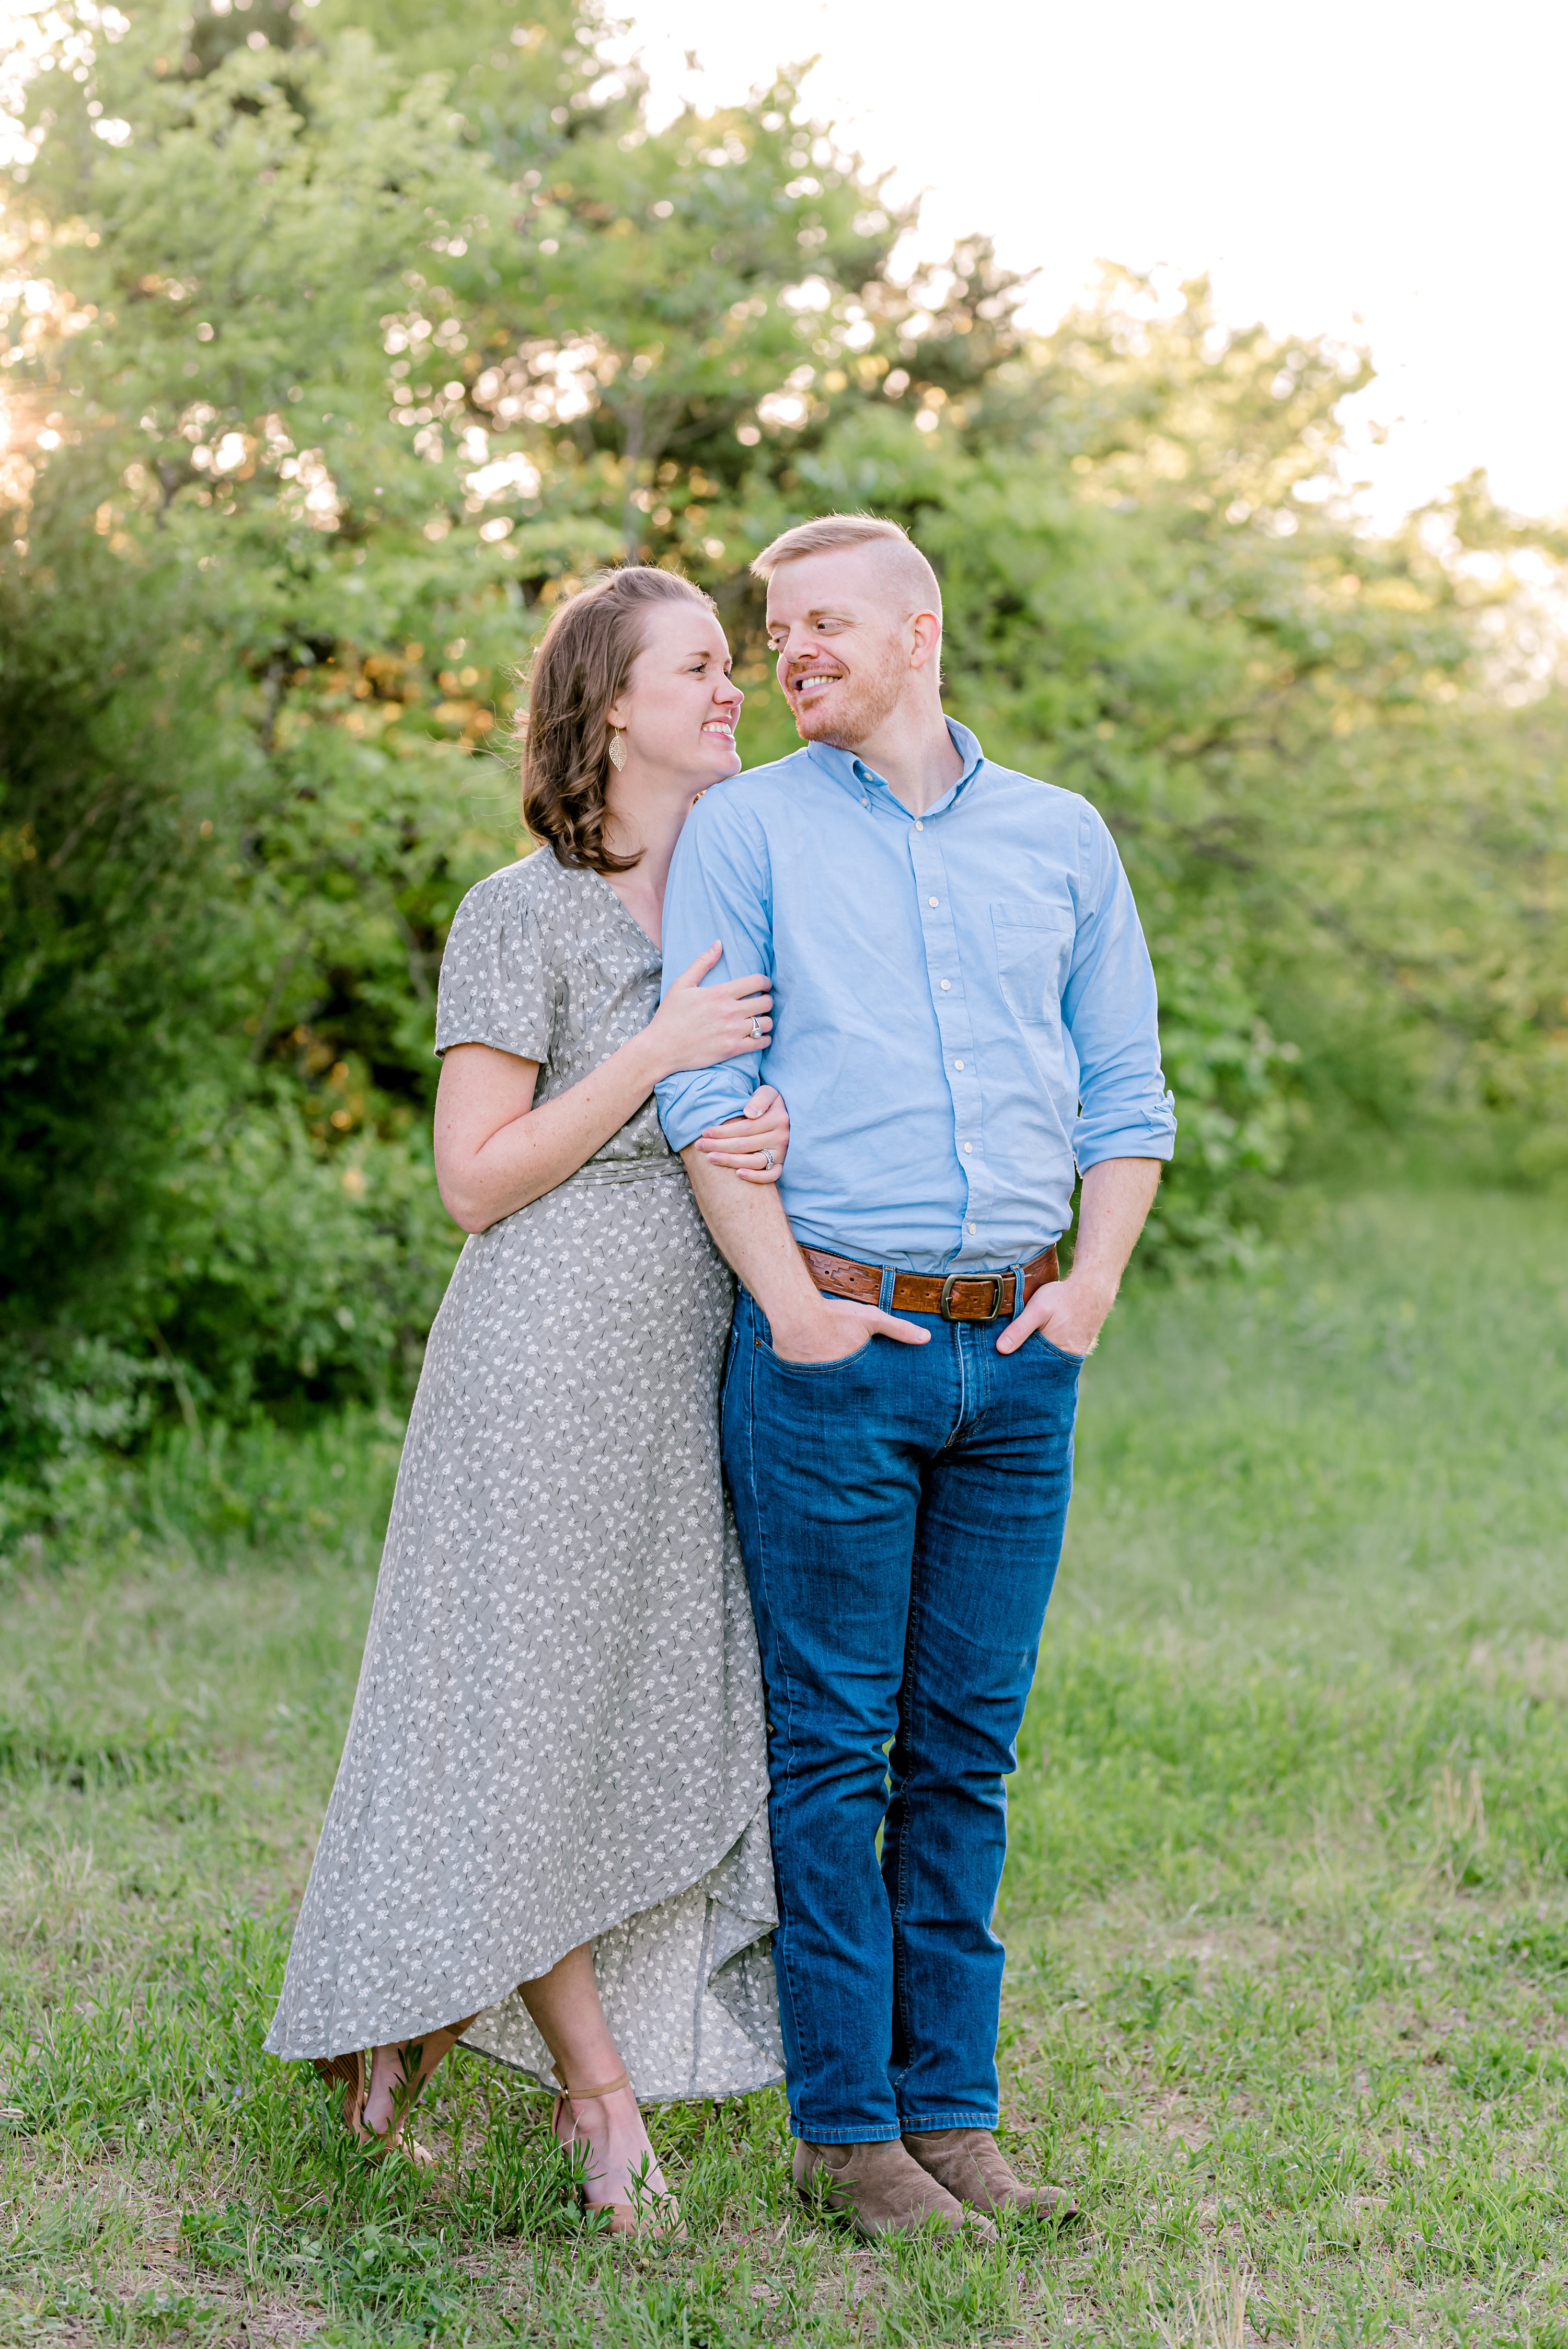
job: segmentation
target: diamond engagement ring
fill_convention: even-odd
[[[754,1040],[760,1040],[763,1036],[763,1030],[761,1019],[758,1015],[752,1015],[750,1021],[750,1033]]]
[[[771,1170],[776,1163],[776,1157],[773,1150],[769,1149],[764,1152],[764,1171]]]

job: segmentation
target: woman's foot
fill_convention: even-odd
[[[420,2043],[409,2043],[405,2045],[381,2045],[374,2050],[368,2089],[360,2116],[361,2126],[366,2133],[385,2139],[397,2129],[409,2103],[408,2074],[418,2070]]]
[[[404,2127],[424,2086],[473,2019],[469,2016],[460,2023],[400,2044],[381,2045],[375,2048],[364,2101],[350,2123],[361,2141],[377,2140],[387,2152],[400,2146],[415,2161],[427,2166],[434,2160],[428,2149],[404,2137]]]
[[[663,2177],[631,2085],[624,2084],[598,2095],[568,2092],[558,2102],[555,2125],[557,2137],[565,2148],[579,2147],[584,2198],[590,2211],[609,2209],[613,2232],[677,2232],[681,2226],[679,2207]]]

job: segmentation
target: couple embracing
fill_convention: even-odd
[[[727,2096],[787,2079],[797,2184],[872,2234],[1066,2207],[1060,2190],[1020,2182],[995,2145],[1001,1946],[990,1927],[1006,1852],[1006,1787],[1065,1529],[1078,1384],[1173,1144],[1150,963],[1129,886],[1105,825],[1085,800],[993,763],[940,705],[941,595],[931,565],[895,523],[833,515],[789,531],[757,558],[779,674],[804,749],[741,776],[729,653],[709,599],[673,573],[633,566],[586,587],[552,617],[531,676],[522,804],[538,851],[472,889],[455,918],[440,979],[436,1157],[443,1198],[469,1237],[435,1324],[409,1426],[354,1713],[267,2046],[343,2081],[345,2122],[367,2150],[425,2157],[406,2127],[420,2088],[459,2041],[557,2090],[554,2121],[589,2207],[617,2232],[679,2228],[639,2104]],[[1077,1170],[1083,1185],[1073,1269],[1057,1274]]]

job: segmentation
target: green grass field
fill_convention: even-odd
[[[1568,1246],[1561,1206],[1467,1195],[1369,1196],[1316,1210],[1275,1268],[1252,1281],[1134,1291],[1085,1380],[1078,1497],[1013,1791],[1003,2079],[1015,2157],[1078,2188],[1084,2219],[1063,2233],[1011,2232],[995,2251],[862,2248],[791,2205],[781,2099],[666,2113],[654,2126],[691,2222],[682,2245],[618,2252],[583,2230],[562,2199],[542,2100],[478,2058],[456,2058],[426,2132],[446,2158],[436,2182],[356,2162],[316,2083],[259,2052],[353,1688],[397,1435],[372,1422],[160,1458],[137,1536],[109,1526],[89,1563],[19,1559],[0,1588],[1,2340],[190,2343],[492,2341],[725,2349],[762,2343],[1479,2344],[1568,2349]]]

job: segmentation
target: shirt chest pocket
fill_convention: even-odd
[[[1071,906],[1045,906],[1026,911],[994,905],[991,910],[998,984],[1006,1004],[1021,1024],[1033,1033],[1059,1033],[1061,997],[1070,966],[1077,921]]]
[[[1006,905],[992,905],[991,934],[995,941],[995,974],[1005,1005],[1018,1024],[1018,1037],[1062,1117],[1071,1115],[1065,1097],[1075,1090],[1075,1079],[1068,1066],[1068,1042],[1061,1026],[1061,990],[1068,981],[1078,926],[1072,906],[1047,905],[1023,909]]]

